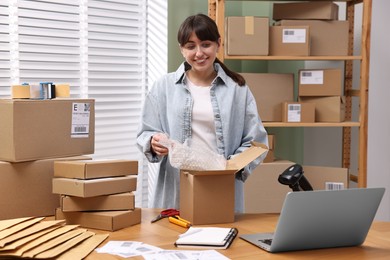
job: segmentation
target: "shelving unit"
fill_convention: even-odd
[[[359,132],[358,149],[358,173],[350,173],[350,180],[357,183],[358,187],[367,187],[367,150],[368,116],[368,97],[370,36],[372,4],[372,0],[345,0],[340,2],[346,2],[346,18],[349,23],[349,45],[348,56],[308,56],[304,57],[300,56],[231,56],[225,55],[224,49],[225,31],[225,2],[230,1],[241,1],[239,0],[208,0],[209,16],[215,20],[219,29],[221,36],[221,47],[218,54],[218,58],[222,61],[226,59],[235,60],[303,60],[308,61],[312,60],[317,61],[343,61],[345,66],[344,75],[344,94],[346,97],[346,115],[345,122],[335,123],[294,123],[272,122],[264,122],[264,127],[340,127],[343,129],[342,162],[342,167],[346,168],[350,168],[351,151],[351,127],[357,127]],[[358,3],[363,5],[361,40],[361,51],[360,55],[353,55],[354,34],[355,22],[355,7]],[[359,89],[352,89],[353,71],[353,64],[355,60],[360,62],[360,84]],[[359,100],[359,118],[357,122],[351,121],[352,117],[352,97],[357,97]],[[259,1],[276,2],[278,1],[256,0],[251,1]],[[301,0],[288,0],[292,2]]]

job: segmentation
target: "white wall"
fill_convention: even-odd
[[[390,121],[389,113],[390,109],[390,38],[389,31],[390,17],[388,13],[390,9],[390,1],[386,0],[373,0],[371,37],[369,95],[368,132],[368,187],[386,187],[387,190],[383,199],[377,215],[377,220],[383,220],[390,221]]]

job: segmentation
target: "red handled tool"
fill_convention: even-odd
[[[168,209],[161,211],[161,212],[157,217],[152,220],[151,219],[151,223],[153,223],[162,219],[165,218],[173,216],[179,215],[179,211],[175,209]]]

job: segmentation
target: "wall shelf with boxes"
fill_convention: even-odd
[[[348,28],[343,36],[347,38],[346,43],[347,53],[342,55],[312,55],[312,52],[308,55],[239,55],[228,55],[226,37],[227,32],[226,28],[227,24],[225,9],[226,2],[246,2],[238,0],[208,0],[209,16],[215,20],[220,31],[222,47],[219,51],[218,57],[221,61],[228,60],[254,60],[277,61],[336,61],[343,62],[344,68],[342,78],[344,86],[341,94],[345,96],[345,119],[340,122],[313,122],[309,123],[297,122],[263,122],[265,127],[341,127],[343,143],[342,146],[342,167],[351,169],[351,147],[352,139],[351,132],[353,127],[358,129],[358,152],[357,173],[350,171],[350,180],[356,183],[358,187],[367,187],[367,144],[368,122],[368,96],[370,35],[372,0],[345,0],[336,2],[344,2],[346,7],[346,17],[345,22]],[[361,49],[358,55],[354,54],[354,42],[355,30],[361,26]],[[360,73],[358,77],[358,88],[353,88],[353,67],[356,62],[360,64]],[[352,98],[358,99],[358,119],[352,120]],[[362,18],[358,25],[355,19],[355,8],[357,4],[362,4]],[[286,3],[303,2],[298,0],[279,1],[253,0],[251,1],[276,3],[281,2]],[[335,2],[329,0],[321,1],[322,2]],[[308,2],[321,2],[313,0]]]

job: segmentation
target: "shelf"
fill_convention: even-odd
[[[345,121],[347,122],[339,122],[335,123],[327,122],[303,123],[283,122],[263,122],[264,127],[359,127],[361,123],[357,122]]]
[[[322,61],[332,61],[332,60],[336,61],[357,60],[361,60],[363,56],[240,56],[233,56],[225,55],[224,58],[226,60],[268,60],[266,61],[273,60],[302,60],[307,61],[307,60],[311,61],[315,60]]]

